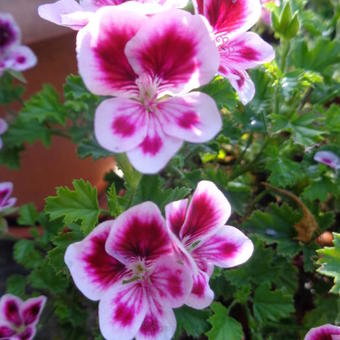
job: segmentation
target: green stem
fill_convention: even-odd
[[[132,203],[139,184],[142,177],[142,174],[141,174],[133,168],[129,161],[125,153],[119,153],[114,156],[119,168],[123,171],[128,190],[130,195],[128,203],[129,207]]]
[[[284,74],[286,69],[287,63],[287,58],[290,51],[290,49],[291,45],[289,40],[282,39],[281,41],[282,43],[282,48],[281,61],[279,67],[281,72],[280,73],[280,77]],[[280,88],[278,85],[280,84],[278,84],[276,89],[275,100],[275,105],[274,109],[276,114],[279,114],[280,110]]]

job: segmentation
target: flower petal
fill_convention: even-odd
[[[340,327],[335,326],[330,324],[326,324],[319,327],[311,328],[305,336],[304,340],[317,340],[330,339],[335,340],[340,339],[340,337],[335,337],[340,335]]]
[[[6,13],[0,12],[0,30],[2,34],[0,42],[0,50],[1,54],[6,50],[14,46],[20,42],[21,36],[20,28],[19,27],[16,23],[12,15],[8,13]]]
[[[195,143],[199,143],[208,141],[215,137],[222,127],[222,120],[218,109],[214,100],[209,96],[203,93],[197,92],[193,92],[180,97],[173,97],[167,100],[162,101],[158,106],[159,112],[161,113],[160,117],[164,130],[166,134],[187,141]]]
[[[128,340],[134,338],[141,326],[146,314],[148,306],[143,288],[140,283],[132,282],[134,283],[120,284],[114,285],[105,295],[100,301],[99,306],[99,326],[102,334],[107,340],[124,339]]]
[[[8,125],[6,121],[5,120],[0,118],[0,135],[6,132],[8,128]]]
[[[0,209],[1,211],[9,208],[14,206],[16,203],[17,199],[15,198],[9,198],[1,207],[0,205]],[[0,194],[1,196],[1,191]]]
[[[11,182],[4,182],[0,183],[0,209],[4,208],[8,203],[8,200],[12,193],[13,189],[13,183]]]
[[[140,75],[147,74],[158,82],[160,95],[168,93],[185,93],[210,81],[217,72],[219,61],[218,51],[209,30],[208,26],[201,16],[194,15],[182,10],[174,9],[152,16],[148,21],[126,45],[125,53],[129,61],[136,73]]]
[[[22,300],[19,298],[13,295],[9,294],[6,294],[1,297],[0,302],[0,317],[1,321],[4,321],[19,327],[21,326],[23,322],[21,312]]]
[[[149,299],[148,310],[141,326],[137,335],[136,336],[136,340],[156,340],[160,339],[164,340],[172,338],[175,332],[176,328],[176,319],[174,314],[171,308],[164,306],[158,301],[153,299]]]
[[[203,181],[199,182],[191,200],[183,227],[180,231],[180,237],[186,246],[190,246],[194,243],[201,241],[213,234],[222,226],[223,226],[228,219],[231,213],[231,207],[228,201],[221,191],[217,188],[215,184],[209,181]]]
[[[136,95],[138,91],[135,81],[137,76],[131,67],[124,53],[125,44],[133,37],[147,19],[145,15],[125,6],[120,6],[111,6],[100,8],[95,14],[88,25],[80,31],[77,37],[77,53],[79,72],[89,90],[98,95],[118,95],[127,97],[132,95]]]
[[[316,161],[324,164],[335,169],[336,169],[340,168],[340,158],[334,153],[330,151],[318,151],[314,156],[314,160]]]
[[[261,13],[261,5],[259,0],[193,0],[196,10],[196,12],[205,16],[213,28],[215,33],[230,36],[245,32],[249,29],[259,20]]]
[[[105,250],[105,244],[111,229],[113,228],[114,222],[112,221],[106,221],[97,226],[83,241],[71,244],[67,249],[65,255],[65,262],[69,269],[72,277],[77,287],[85,296],[91,300],[99,300],[108,289],[124,275],[125,271],[125,266],[110,255]]]
[[[59,25],[66,26],[75,30],[78,30],[85,26],[88,22],[87,16],[84,16],[84,12],[82,7],[74,0],[60,0],[54,3],[41,5],[38,8],[38,13],[40,17],[55,24]],[[73,14],[72,17],[68,15]],[[69,19],[72,18],[72,20]]]
[[[230,268],[241,264],[247,261],[252,255],[254,248],[252,241],[237,228],[230,226],[224,226],[219,229],[217,233],[204,241],[195,248],[192,252],[194,258],[202,259],[206,262],[224,268]]]
[[[177,263],[178,259],[176,255],[165,256],[156,263],[153,268],[153,271],[149,279],[151,283],[153,291],[149,293],[164,306],[165,305],[170,307],[177,308],[183,305],[192,288],[193,284],[191,271],[186,266],[181,263]]]
[[[233,87],[237,92],[242,103],[245,105],[250,102],[253,98],[255,94],[255,86],[251,79],[246,71],[229,67],[228,68],[223,65],[221,65],[219,69],[219,73],[228,79]]]
[[[149,123],[147,134],[142,143],[136,148],[126,153],[130,161],[135,168],[142,173],[151,174],[157,173],[163,168],[164,168],[169,161],[181,147],[183,143],[180,139],[169,136],[165,134],[157,117],[149,116]]]
[[[45,305],[47,298],[44,296],[40,296],[36,298],[32,298],[25,301],[22,306],[22,315],[25,325],[34,325],[39,321],[40,315]]]
[[[148,115],[143,105],[138,102],[124,98],[114,98],[103,101],[96,110],[95,119],[95,133],[98,143],[103,147],[113,152],[125,152],[137,147],[145,138],[147,131]]]
[[[16,331],[13,329],[7,324],[0,323],[0,339],[7,339],[16,334]]]
[[[209,306],[212,302],[214,298],[214,293],[211,289],[209,285],[209,275],[201,270],[195,275],[193,275],[193,287],[191,293],[185,302],[185,304],[193,308],[198,309],[203,309]]]
[[[145,202],[129,209],[123,213],[114,221],[114,225],[110,233],[106,243],[106,251],[120,261],[128,265],[137,261],[142,260],[149,262],[153,262],[163,255],[170,254],[172,249],[169,235],[165,225],[165,222],[158,207],[153,202]]]
[[[264,63],[272,61],[275,57],[275,52],[271,45],[264,41],[258,34],[251,32],[246,32],[230,40],[225,41],[219,48],[221,58],[220,65],[228,68],[229,65],[233,65],[232,67],[236,69],[246,69],[253,68]]]
[[[15,46],[6,54],[5,59],[6,68],[12,69],[18,71],[24,71],[35,66],[37,63],[37,59],[35,55],[31,49],[29,47],[25,46]]]
[[[166,205],[165,210],[166,222],[169,229],[179,238],[179,234],[180,230],[183,225],[185,220],[188,203],[188,199],[182,199],[184,200],[180,200],[172,202]]]

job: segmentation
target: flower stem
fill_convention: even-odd
[[[130,196],[128,202],[128,208],[132,203],[139,184],[142,177],[142,174],[141,174],[133,168],[129,161],[125,153],[119,153],[114,156],[119,168],[123,171],[128,191]]]

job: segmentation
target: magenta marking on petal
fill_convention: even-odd
[[[23,310],[23,319],[25,324],[28,325],[33,323],[38,320],[37,319],[41,310],[43,302],[43,300],[39,300],[34,303],[33,303]]]
[[[258,60],[259,58],[259,52],[252,48],[248,46],[245,46],[241,49],[240,53],[243,58],[250,60]]]
[[[188,111],[186,112],[185,112],[179,117],[177,121],[180,126],[185,129],[191,129],[196,126],[200,123],[200,121],[199,117],[196,112],[192,111]]]
[[[209,229],[215,226],[215,222],[219,219],[220,215],[219,211],[215,207],[209,196],[205,193],[200,193],[202,194],[198,195],[192,200],[189,214],[185,223],[185,235],[183,235],[183,239],[187,235],[197,234],[196,237],[209,231]]]
[[[123,27],[113,27],[111,32],[109,27],[107,28],[100,33],[101,37],[98,41],[94,49],[95,55],[102,71],[101,80],[116,88],[125,87],[130,87],[136,80],[137,76],[131,67],[124,53],[124,49],[126,44],[131,38],[134,35],[130,31]]]
[[[129,326],[132,322],[134,319],[134,312],[133,308],[130,308],[128,307],[124,304],[118,304],[115,310],[114,319],[115,321],[120,323],[123,327]]]
[[[26,61],[26,57],[24,56],[19,56],[16,58],[16,62],[20,64],[24,64]]]
[[[120,238],[115,245],[115,249],[132,259],[154,259],[169,252],[171,248],[170,239],[165,227],[158,218],[152,217],[151,219],[145,220],[141,217],[137,216],[133,216],[127,223]]]
[[[178,84],[182,84],[189,81],[195,71],[199,66],[196,61],[197,51],[196,42],[189,36],[184,35],[178,24],[170,25],[159,34],[154,34],[147,45],[138,51],[139,53],[138,57],[145,71],[161,80],[161,86],[169,84],[172,86]]]
[[[4,309],[4,313],[7,320],[17,326],[21,326],[22,324],[22,319],[20,315],[20,308],[15,300],[9,300],[5,302]]]
[[[93,282],[98,284],[103,287],[107,287],[111,284],[117,281],[123,274],[125,270],[125,266],[113,257],[106,253],[105,248],[105,244],[109,233],[108,229],[107,232],[98,235],[92,238],[91,242],[92,246],[90,251],[84,254],[83,259],[85,261],[86,265],[85,269]]]
[[[6,338],[8,338],[16,334],[16,331],[7,326],[1,326],[0,324],[0,337],[1,339]]]
[[[199,276],[197,276],[194,281],[193,286],[191,293],[201,298],[204,296],[205,289],[205,285],[203,281],[203,280],[200,279]]]
[[[1,15],[1,12],[0,14],[0,49],[6,49],[17,41],[18,41],[19,37],[19,30],[15,23],[13,18],[9,15]]]
[[[155,338],[158,333],[160,332],[161,328],[159,324],[159,322],[155,316],[151,314],[147,314],[141,326],[140,331],[142,334],[146,336]]]
[[[135,125],[134,125],[127,120],[126,117],[122,116],[115,118],[113,122],[112,123],[112,129],[114,132],[115,133],[120,135],[123,137],[127,137],[133,135],[136,129]]]
[[[147,136],[143,141],[140,146],[141,146],[143,153],[153,155],[151,156],[155,156],[161,149],[163,145],[163,142],[161,138],[157,135],[156,135],[152,137],[151,136]]]
[[[7,202],[4,202],[5,198],[8,197],[9,193],[10,195],[10,191],[9,189],[5,189],[1,191],[0,192],[0,206],[4,205]]]

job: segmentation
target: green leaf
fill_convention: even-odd
[[[207,322],[209,315],[209,310],[196,310],[186,306],[184,306],[178,309],[175,309],[175,313],[177,321],[178,330],[184,329],[187,335],[197,338],[209,329],[209,325]]]
[[[311,200],[309,201],[319,200],[322,202],[326,200],[329,196],[329,194],[337,194],[338,190],[337,186],[329,179],[324,177],[320,179],[312,182],[309,186],[306,187],[302,195],[304,199]]]
[[[7,290],[6,288],[7,293],[12,294],[23,298],[27,297],[25,295],[26,281],[27,281],[25,276],[17,274],[13,274],[15,275],[11,275],[7,280],[7,285],[6,283],[7,288]]]
[[[172,189],[172,188],[168,189],[164,188],[162,180],[159,176],[150,176],[144,175],[139,184],[133,203],[134,205],[146,201],[151,201],[157,204],[161,210],[169,203],[177,200],[182,199],[190,193],[190,189],[184,187]]]
[[[79,142],[77,151],[80,158],[92,157],[92,158],[96,160],[102,158],[108,157],[113,155],[112,153],[100,147],[96,140],[93,138],[89,139],[91,140],[84,140],[80,142]]]
[[[238,102],[236,94],[227,80],[221,77],[216,77],[213,81],[201,88],[201,91],[211,96],[215,101],[219,108],[227,107],[230,110],[234,110],[238,104]]]
[[[3,148],[1,149],[0,154],[0,163],[1,165],[5,165],[8,167],[12,169],[18,169],[20,166],[20,154],[23,150],[24,149],[23,145],[17,146],[10,146],[5,144]]]
[[[51,131],[45,126],[35,120],[25,121],[20,115],[15,122],[10,125],[8,130],[4,137],[4,144],[13,147],[20,147],[23,143],[27,142],[31,144],[40,139],[47,148],[51,143]]]
[[[120,206],[118,197],[116,191],[115,183],[112,183],[112,184],[108,190],[107,193],[107,198],[109,210],[111,215],[115,217],[121,214],[122,212],[122,207]]]
[[[23,86],[19,85],[16,84],[12,75],[8,72],[4,72],[0,78],[0,104],[4,104],[2,105],[8,104],[17,100],[21,97],[25,90]]]
[[[294,311],[294,304],[293,295],[288,293],[283,290],[276,289],[274,291],[270,289],[270,283],[264,283],[255,290],[254,299],[253,309],[255,318],[261,323],[265,323],[267,321],[278,321],[283,318],[289,317]]]
[[[228,316],[228,310],[221,304],[216,302],[211,305],[211,309],[213,310],[213,314],[208,320],[212,327],[206,334],[209,340],[242,340],[243,336],[243,332],[241,324],[234,319]]]
[[[271,173],[269,177],[269,182],[275,186],[280,186],[278,187],[284,188],[288,186],[292,186],[298,182],[302,178],[303,174],[301,170],[301,166],[300,163],[295,162],[285,157],[272,155],[272,157],[268,157],[265,165],[266,169],[270,171]]]
[[[21,119],[24,121],[35,121],[41,124],[45,122],[56,123],[64,125],[66,121],[67,113],[64,107],[60,102],[59,96],[57,91],[50,85],[44,85],[43,89],[28,100],[25,104],[20,114]]]
[[[37,267],[42,259],[43,258],[41,253],[37,250],[36,249],[33,241],[24,239],[15,243],[13,255],[14,259],[20,264],[27,268],[31,269]]]
[[[39,213],[34,205],[35,204],[25,204],[20,207],[19,212],[18,222],[20,225],[33,226],[35,225],[39,216]]]
[[[245,223],[245,228],[250,232],[256,232],[257,236],[264,240],[269,244],[277,244],[277,251],[284,256],[294,257],[301,249],[297,241],[293,240],[296,236],[296,232],[293,225],[301,219],[301,214],[285,203],[280,206],[272,203],[264,213],[264,211],[256,210]]]
[[[52,220],[62,217],[64,220],[65,224],[81,221],[82,230],[86,235],[90,232],[98,222],[98,219],[100,212],[97,195],[97,189],[89,183],[82,180],[73,180],[74,192],[66,187],[61,187],[57,188],[57,196],[53,197],[48,197],[46,200],[46,205],[45,210]]]
[[[334,278],[334,284],[330,291],[335,294],[340,294],[340,234],[336,233],[333,233],[334,239],[334,247],[326,247],[317,251],[319,255],[321,255],[320,259],[316,262],[320,266],[317,271],[322,274],[330,277]]]

